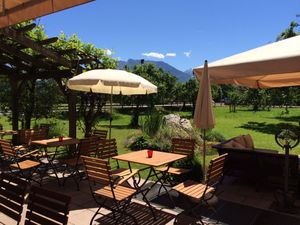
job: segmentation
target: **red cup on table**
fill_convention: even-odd
[[[58,138],[60,142],[63,141],[63,136],[59,136]]]
[[[147,152],[148,158],[152,158],[153,154],[153,150],[147,150]]]

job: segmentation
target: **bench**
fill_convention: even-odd
[[[284,177],[285,155],[277,152],[279,151],[267,149],[259,149],[254,147],[254,144],[250,135],[240,135],[242,136],[235,137],[217,145],[211,146],[216,149],[220,155],[228,153],[227,160],[225,166],[225,172],[226,174],[242,176],[250,179],[256,182],[257,185],[266,185],[275,187],[282,188],[284,183]],[[299,184],[299,159],[297,155],[289,154],[289,189],[299,192],[300,191]],[[245,139],[248,139],[248,146],[246,143]]]

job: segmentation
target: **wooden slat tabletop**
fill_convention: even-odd
[[[153,155],[152,158],[148,158],[147,151],[148,150],[139,150],[141,151],[137,151],[124,154],[112,157],[112,158],[123,161],[134,163],[142,164],[144,165],[156,167],[160,166],[188,157],[185,155],[177,154],[173,153],[157,151],[153,151]]]
[[[59,141],[59,138],[47,139],[42,140],[38,140],[32,141],[32,144],[40,145],[48,147],[54,147],[70,145],[74,144],[78,144],[79,142],[79,140],[74,138],[68,137],[63,137],[63,140],[61,141]]]

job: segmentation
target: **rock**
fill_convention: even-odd
[[[165,116],[164,115],[164,119],[165,125],[169,125],[179,129],[182,129],[186,131],[191,131],[193,129],[191,124],[189,120],[185,118],[180,118],[180,116],[178,115],[173,114],[169,114]]]

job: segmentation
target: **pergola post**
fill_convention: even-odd
[[[76,138],[76,96],[74,92],[73,91],[69,91],[68,94],[68,102],[69,120],[69,136],[75,138]]]
[[[11,104],[12,118],[12,129],[14,130],[18,130],[18,123],[19,113],[18,104],[19,100],[18,89],[18,81],[12,77],[9,78],[12,94]]]
[[[18,81],[18,80],[12,77],[10,77],[9,81],[11,88],[12,95],[11,102],[12,121],[12,130],[18,130],[19,128],[18,126],[19,110],[18,106],[19,100]],[[13,141],[15,144],[17,140],[15,136],[14,134]]]

